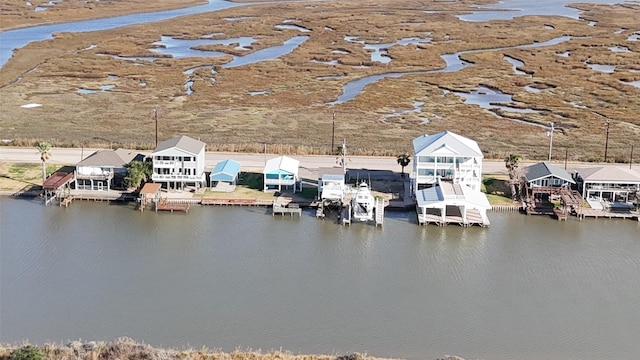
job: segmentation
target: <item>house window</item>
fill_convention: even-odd
[[[434,169],[418,169],[418,175],[427,176],[433,176],[434,174]]]
[[[423,163],[434,163],[435,161],[435,157],[431,156],[419,156],[418,158],[418,162]]]

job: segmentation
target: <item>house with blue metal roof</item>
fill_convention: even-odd
[[[236,185],[238,177],[240,170],[240,163],[230,159],[228,159],[217,163],[213,169],[210,174],[210,187],[213,189],[217,184],[222,183],[226,183],[230,185]]]

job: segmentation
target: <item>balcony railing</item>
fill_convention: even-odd
[[[191,175],[171,174],[153,174],[152,176],[152,180],[155,181],[202,181],[204,177],[197,175]]]

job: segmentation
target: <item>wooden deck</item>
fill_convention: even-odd
[[[254,199],[229,199],[207,198],[201,198],[201,205],[208,205],[231,206],[268,206],[273,205],[271,201],[262,200]]]
[[[299,206],[298,204],[290,203],[287,205],[273,201],[273,207],[272,214],[274,217],[277,213],[283,216],[286,214],[288,214],[292,216],[295,215],[301,216],[302,210]]]
[[[190,204],[186,203],[179,203],[169,202],[165,200],[167,199],[162,200],[156,204],[156,211],[168,211],[172,212],[177,211],[182,211],[186,213],[187,213],[190,207]]]
[[[622,219],[628,219],[640,221],[640,214],[636,213],[628,212],[612,212],[604,210],[586,208],[580,210],[577,215],[579,219],[583,219],[589,217],[595,218]]]

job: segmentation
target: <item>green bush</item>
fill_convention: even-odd
[[[9,356],[9,360],[43,360],[43,355],[40,348],[36,347],[32,345],[27,345],[12,351]]]

